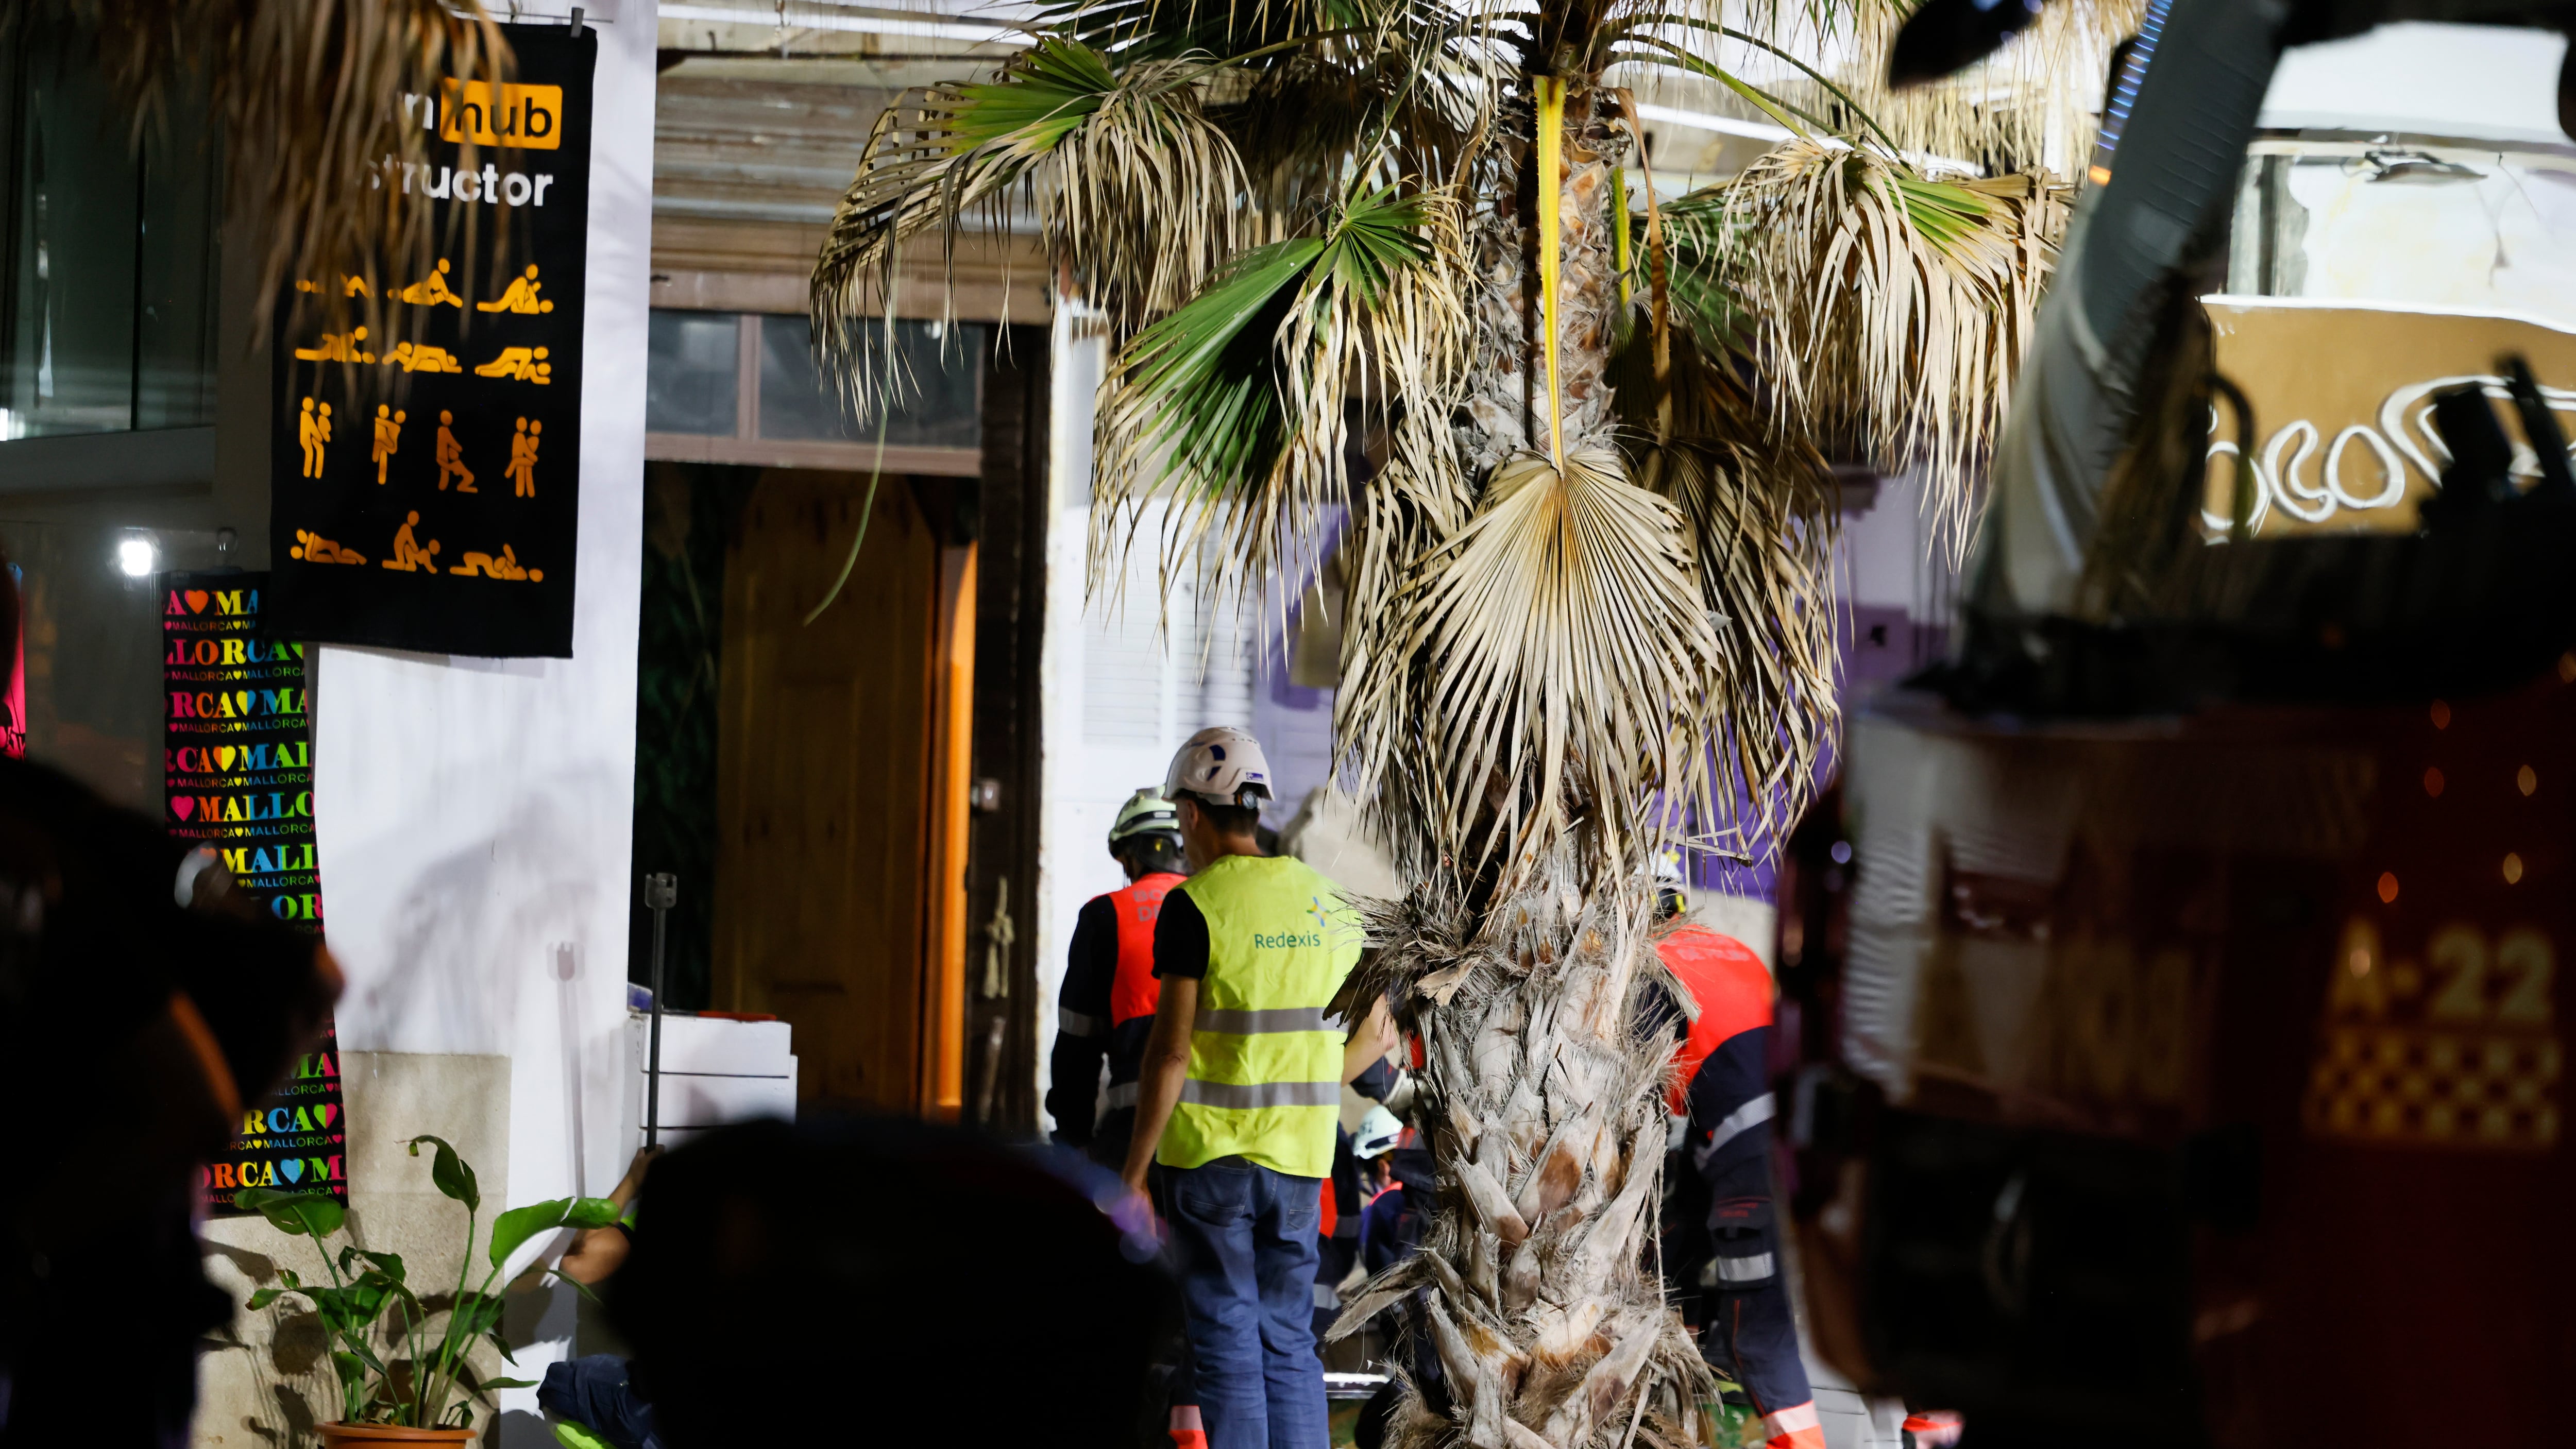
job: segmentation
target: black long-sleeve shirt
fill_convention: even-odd
[[[1059,994],[1058,1031],[1050,1060],[1050,1086],[1044,1105],[1056,1123],[1055,1140],[1068,1145],[1086,1146],[1094,1135],[1097,1088],[1101,1063],[1110,1046],[1110,993],[1116,970],[1117,938],[1111,899],[1105,894],[1086,903],[1077,916],[1066,972]]]
[[[1056,1123],[1055,1141],[1069,1145],[1085,1146],[1122,1113],[1133,1114],[1137,1080],[1154,1018],[1148,1013],[1121,1022],[1113,1020],[1113,989],[1117,978],[1119,943],[1114,892],[1093,898],[1078,914],[1059,1000],[1059,1031],[1050,1061],[1050,1086],[1045,1105]],[[1153,939],[1157,974],[1164,974],[1164,939],[1176,914],[1195,926],[1199,941],[1200,971],[1204,971],[1205,922],[1183,892],[1163,896]],[[1110,1070],[1106,1111],[1095,1121],[1099,1074],[1104,1057]]]

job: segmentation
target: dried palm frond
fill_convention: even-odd
[[[1615,364],[1627,448],[1639,483],[1670,499],[1681,510],[1702,593],[1721,651],[1721,693],[1711,702],[1715,847],[1743,855],[1772,840],[1805,809],[1837,720],[1834,568],[1839,516],[1829,468],[1806,437],[1767,438],[1754,390],[1736,371],[1742,361],[1708,354],[1701,337],[1721,328],[1704,324],[1677,328],[1671,343],[1669,407],[1659,407],[1647,330],[1639,328]]]
[[[1459,264],[1454,205],[1437,190],[1405,196],[1388,186],[1353,198],[1316,234],[1248,252],[1199,295],[1131,340],[1102,384],[1093,535],[1095,575],[1103,575],[1152,496],[1167,489],[1186,505],[1172,510],[1166,561],[1194,555],[1199,538],[1222,526],[1230,545],[1220,593],[1273,573],[1299,541],[1319,533],[1324,508],[1347,495],[1351,414],[1383,419],[1399,400],[1430,403],[1451,390],[1464,363],[1465,319],[1453,273]]]
[[[1335,202],[1348,187],[1351,166],[1364,160],[1378,169],[1377,181],[1405,172],[1451,178],[1491,105],[1496,78],[1477,50],[1454,51],[1442,42],[1456,27],[1432,18],[1402,43],[1355,51],[1349,42],[1322,43],[1258,69],[1233,71],[1238,82],[1211,90],[1210,115],[1233,139],[1252,179],[1259,211],[1285,224]],[[1382,135],[1392,143],[1367,151]]]
[[[899,379],[880,375],[894,360],[891,344],[899,257],[905,242],[935,229],[951,262],[961,229],[1002,230],[1012,200],[1035,207],[1049,256],[1122,333],[1178,305],[1235,252],[1244,173],[1230,142],[1202,113],[1194,80],[1206,67],[1179,61],[1148,61],[1115,71],[1106,57],[1076,42],[1050,38],[1005,64],[991,83],[917,89],[880,115],[855,178],[839,206],[812,277],[812,309],[818,346],[863,421]],[[874,313],[884,325],[873,331],[859,323]]]
[[[2043,168],[2062,176],[2078,170],[2093,138],[2110,52],[2122,38],[2137,32],[2147,0],[2057,0],[1992,56],[1942,80],[1895,89],[1885,81],[1896,35],[1917,7],[1901,0],[1795,5],[1694,0],[1633,0],[1621,6],[1613,28],[1621,59],[1682,70],[1720,81],[1791,129],[1868,138],[1917,163],[1956,162],[1989,174]]]
[[[2124,38],[2138,33],[2148,0],[2057,0],[1995,54],[1942,80],[1900,89],[1887,87],[1888,56],[1911,6],[1865,6],[1852,16],[1848,27],[1850,63],[1838,76],[1839,88],[1906,152],[1976,161],[1991,173],[2045,168],[2062,178],[2080,172],[2095,135],[2111,51]],[[1829,99],[1819,86],[1788,84],[1782,91],[1822,104]]]
[[[1760,159],[1724,189],[1723,234],[1708,239],[1736,270],[1731,286],[1755,320],[1755,349],[1775,392],[1778,426],[1817,438],[1890,474],[1918,468],[1925,478],[1925,507],[1953,551],[1963,551],[1977,504],[1971,491],[2009,402],[2012,376],[2029,337],[2063,209],[2040,180],[2024,176],[1958,183],[1928,181],[1901,162],[1871,151],[1791,141]]]
[[[1400,600],[1401,631],[1361,677],[1347,681],[1336,722],[1359,766],[1355,792],[1387,839],[1416,838],[1411,858],[1444,854],[1464,863],[1498,859],[1516,876],[1580,826],[1586,860],[1605,865],[1640,849],[1642,802],[1653,792],[1692,797],[1705,790],[1707,763],[1699,751],[1708,704],[1720,689],[1720,650],[1702,605],[1679,513],[1670,503],[1630,482],[1615,452],[1570,448],[1563,467],[1527,454],[1498,469],[1474,518],[1411,567],[1416,581]]]
[[[1352,35],[1367,46],[1406,19],[1417,19],[1418,0],[1073,0],[1041,9],[1039,22],[1089,47],[1127,59],[1175,58],[1186,55],[1237,56],[1291,46],[1321,35]]]
[[[163,123],[176,90],[202,78],[233,155],[258,161],[230,167],[233,206],[261,222],[258,326],[288,278],[373,274],[379,266],[417,267],[433,246],[426,209],[402,206],[400,189],[379,184],[403,162],[421,162],[429,136],[399,102],[404,93],[429,91],[442,78],[499,78],[511,64],[508,46],[478,0],[19,0],[0,9],[0,31],[82,45],[94,51],[112,89],[144,126]]]

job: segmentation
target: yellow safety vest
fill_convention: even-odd
[[[1325,1011],[1359,957],[1362,933],[1356,915],[1342,904],[1329,880],[1294,857],[1226,856],[1179,884],[1207,921],[1209,958],[1194,1018],[1187,1077],[1156,1157],[1166,1167],[1190,1168],[1235,1155],[1288,1174],[1319,1178],[1330,1174],[1340,1101],[1344,1028],[1326,1022]]]

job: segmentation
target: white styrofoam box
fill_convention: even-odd
[[[739,1022],[726,1019],[668,1015],[664,1016],[659,1114],[662,1144],[674,1148],[707,1129],[748,1119],[795,1117],[798,1063],[791,1051],[791,1029],[785,1022]],[[622,1114],[627,1140],[640,1147],[643,1141],[650,1046],[650,1017],[635,1011],[628,1017],[626,1039],[628,1060]]]
[[[741,1022],[718,1018],[666,1014],[663,1022],[662,1067],[665,1073],[793,1077],[791,1029],[787,1022]],[[631,1068],[640,1073],[649,1066],[650,1014],[630,1011],[627,1028]]]
[[[764,1116],[793,1120],[795,1113],[794,1079],[784,1077],[720,1076],[666,1072],[662,1074],[659,1105],[660,1122],[666,1126],[710,1127]],[[629,1081],[630,1115],[639,1126],[644,1120],[647,1073],[635,1073]]]

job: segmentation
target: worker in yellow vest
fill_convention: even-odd
[[[1265,856],[1257,837],[1260,807],[1271,795],[1270,773],[1258,742],[1244,730],[1217,726],[1197,733],[1177,752],[1161,793],[1175,803],[1190,877],[1168,893],[1156,924],[1153,955],[1161,992],[1140,1073],[1137,1114],[1124,1176],[1131,1191],[1144,1192],[1152,1168],[1181,1283],[1197,1393],[1210,1449],[1327,1449],[1328,1425],[1324,1385],[1311,1322],[1322,1179],[1330,1172],[1342,1088],[1393,1045],[1383,1001],[1370,1004],[1353,1030],[1342,1030],[1326,1014],[1360,955],[1361,929],[1330,881],[1297,859]]]

